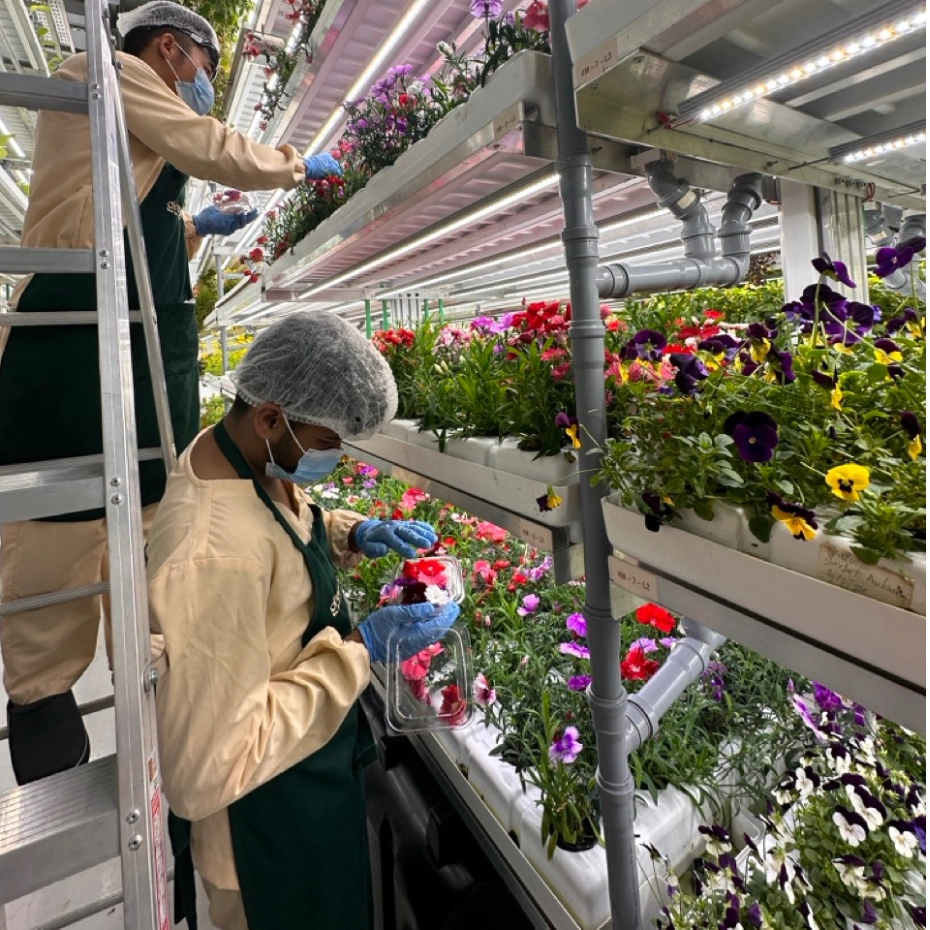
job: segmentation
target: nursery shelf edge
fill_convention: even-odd
[[[646,552],[628,553],[639,549],[639,540],[656,536],[645,529],[642,517],[604,502],[612,546],[623,553],[623,558],[611,557],[610,572],[612,583],[701,623],[807,677],[823,682],[829,687],[912,730],[925,734],[926,669],[925,665],[926,617],[864,596],[665,525],[660,530],[661,544],[651,542]]]

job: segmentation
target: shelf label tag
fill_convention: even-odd
[[[586,84],[596,79],[619,62],[618,49],[618,37],[615,36],[578,61],[575,67],[575,83],[576,87]]]
[[[900,573],[878,565],[866,565],[854,553],[823,539],[819,548],[817,577],[821,580],[890,605],[907,609],[911,606],[914,590],[914,582]]]
[[[511,107],[496,119],[493,124],[493,138],[495,141],[501,137],[514,129],[522,123],[524,118],[524,111],[522,102],[519,102]]]
[[[157,781],[152,788],[151,807],[152,836],[154,859],[156,911],[157,926],[158,930],[170,930],[170,924],[167,885],[167,873],[161,797],[161,786]]]
[[[647,601],[657,602],[659,598],[657,576],[631,563],[619,559],[612,556],[609,561],[610,576],[612,581],[622,588]]]
[[[552,551],[553,543],[552,533],[544,526],[530,522],[531,521],[521,520],[518,525],[516,535],[525,542],[536,548]]]

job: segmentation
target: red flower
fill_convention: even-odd
[[[704,316],[710,319],[717,320],[722,318],[725,316],[724,312],[714,309],[704,309]]]
[[[254,262],[262,262],[264,259],[264,252],[262,248],[258,247],[252,249],[249,253],[249,259]]]
[[[451,536],[447,536],[440,541],[442,545],[447,548],[451,548],[457,545],[457,540]]]
[[[635,613],[637,621],[643,624],[650,625],[664,633],[671,633],[676,624],[676,620],[672,614],[657,604],[648,603],[638,607]]]
[[[529,29],[534,29],[538,31],[547,31],[550,27],[550,21],[548,8],[542,0],[534,0],[527,8],[523,20],[523,25]]]
[[[506,530],[492,523],[486,521],[478,522],[476,529],[476,535],[478,538],[495,542],[503,542],[506,538]]]
[[[404,578],[412,579],[425,585],[437,585],[442,587],[446,585],[448,580],[444,563],[436,559],[422,559],[404,562],[403,573]]]
[[[256,245],[264,245],[269,241],[267,236],[263,235],[256,240]]]
[[[404,512],[400,508],[396,508],[392,513],[392,520],[404,520],[405,516]]]
[[[648,681],[661,666],[656,660],[647,659],[643,646],[635,645],[629,651],[626,657],[621,663],[621,672],[624,679]]]
[[[448,725],[455,726],[464,722],[467,714],[467,702],[463,697],[457,684],[451,684],[442,689],[442,702],[439,715],[447,720]]]
[[[498,571],[500,571],[510,567],[510,562],[503,559],[499,559],[493,563],[493,568]]]
[[[247,276],[250,283],[256,283],[260,281],[261,277],[259,273],[255,272],[251,272],[247,274]]]
[[[484,560],[475,561],[473,572],[473,576],[475,583],[479,580],[489,587],[495,583],[497,578],[497,574],[488,561]]]

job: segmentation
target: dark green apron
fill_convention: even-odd
[[[102,453],[102,438],[97,325],[49,327],[13,327],[0,364],[0,466]],[[198,334],[189,278],[186,237],[183,220],[175,210],[183,204],[187,176],[167,163],[140,207],[177,452],[188,446],[199,430]],[[36,274],[22,294],[18,312],[91,311],[96,310],[95,275]],[[152,387],[141,323],[130,326],[138,443],[140,448],[158,447],[159,439]],[[166,480],[163,462],[155,460],[140,464],[142,505],[156,503],[163,496]],[[130,310],[140,308],[132,263],[126,241],[127,279]],[[68,521],[96,519],[105,515],[102,509],[64,515],[50,519]]]
[[[357,702],[333,737],[325,746],[228,807],[235,863],[249,930],[368,930],[372,926],[366,812],[361,769],[374,758],[371,732]],[[303,556],[313,584],[315,610],[302,637],[303,647],[325,627],[334,627],[343,637],[351,631],[349,614],[329,553],[329,546],[321,511],[314,506],[311,541],[305,544],[257,480],[220,421],[213,433],[221,450],[242,478],[252,479],[257,494]],[[169,813],[169,827],[175,859],[175,921],[186,917],[190,930],[196,930],[193,872],[189,846],[190,824]]]

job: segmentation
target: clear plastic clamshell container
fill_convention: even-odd
[[[254,208],[250,198],[246,193],[231,189],[217,192],[213,195],[214,206],[218,208],[222,213],[229,215],[235,215],[246,214],[252,212]]]
[[[385,713],[388,727],[395,732],[418,732],[465,726],[470,722],[474,712],[472,661],[470,637],[462,624],[456,623],[435,643],[413,656],[407,656],[402,631],[397,630],[389,637]],[[431,558],[405,561],[399,568],[392,597],[392,603],[417,603],[442,597],[440,591],[457,604],[465,597],[460,562],[444,555]]]

